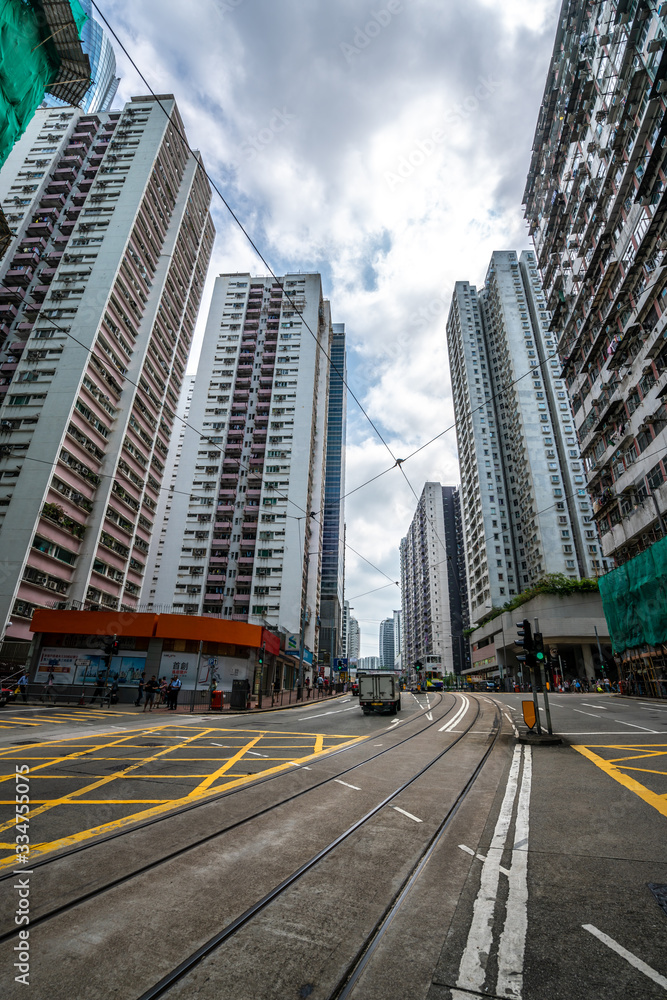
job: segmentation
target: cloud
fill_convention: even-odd
[[[350,385],[390,447],[383,446],[353,401],[349,400],[347,484],[353,487],[401,458],[454,421],[444,331],[454,281],[464,278],[481,284],[492,250],[529,246],[520,205],[560,1],[554,0],[469,0],[464,4],[434,0],[364,3],[359,0],[195,0],[186,6],[178,0],[112,0],[103,9],[156,92],[175,93],[192,145],[202,151],[206,166],[275,271],[321,270],[334,321],[347,323]],[[414,512],[416,499],[397,468],[347,501],[348,542],[394,580],[399,578],[398,546]],[[204,301],[220,271],[265,269],[220,202],[213,200],[217,239]],[[452,430],[405,464],[405,472],[418,495],[425,481],[458,482],[455,434]],[[390,587],[357,602],[365,656],[377,652],[377,623],[401,605]],[[348,551],[347,594],[360,594],[389,582]],[[145,86],[121,54],[120,101],[145,91]]]

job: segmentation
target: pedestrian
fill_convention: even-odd
[[[305,681],[305,685],[307,693],[306,697],[308,698],[309,700],[311,691],[310,690],[310,678],[306,675]]]
[[[182,684],[180,678],[174,675],[168,688],[167,707],[173,710],[177,710],[177,703],[178,697]]]
[[[145,678],[145,673],[142,673],[138,684],[138,691],[137,698],[134,703],[136,707],[140,707],[142,698],[143,697]]]
[[[94,704],[98,697],[100,698],[100,703],[102,704],[105,686],[104,681],[98,674],[96,684],[90,704]]]
[[[147,708],[152,713],[155,695],[158,689],[158,683],[154,674],[145,686],[145,702],[143,712],[146,712]]]
[[[582,692],[582,688],[580,680],[577,678],[574,683],[575,691],[578,695]]]
[[[28,700],[28,688],[29,680],[28,675],[25,671],[19,679],[18,683],[19,689],[25,704]]]
[[[167,701],[167,696],[168,684],[165,676],[160,680],[159,687],[159,699],[158,704],[165,705],[166,707]]]

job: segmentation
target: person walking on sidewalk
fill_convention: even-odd
[[[152,713],[155,695],[158,689],[158,683],[156,677],[153,675],[149,681],[145,686],[145,702],[143,712],[146,712],[147,708]]]
[[[174,675],[168,689],[168,698],[167,705],[168,709],[177,710],[177,703],[178,697],[182,684],[181,679]]]
[[[25,704],[28,700],[28,688],[29,680],[28,675],[25,671],[19,679],[18,684],[21,695]]]

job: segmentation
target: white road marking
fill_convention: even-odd
[[[639,706],[639,710],[648,711],[667,711],[667,709],[660,709],[658,706],[649,708],[647,707]]]
[[[465,694],[462,698],[462,704],[458,711],[451,720],[438,730],[440,732],[446,731],[451,732],[454,728],[461,720],[466,713],[469,706],[469,701]]]
[[[594,936],[608,947],[649,978],[664,989],[667,990],[667,979],[617,942],[591,924],[586,924],[581,927]]]
[[[210,744],[213,746],[215,746],[221,748],[229,749],[232,748],[231,746],[223,745],[215,743]]]
[[[586,707],[593,708],[600,710],[606,711],[610,709],[608,706],[606,707],[598,705],[593,705],[586,703],[579,703]]]
[[[486,861],[486,856],[476,853],[471,849],[465,845],[460,844],[462,845],[458,845],[460,849],[469,854],[473,857],[483,862]],[[503,874],[509,877],[510,871],[499,865],[499,871]]]
[[[474,904],[472,919],[465,948],[460,963],[457,986],[470,991],[483,993],[486,976],[486,961],[493,943],[493,933],[494,913],[498,891],[501,859],[508,835],[514,804],[518,789],[518,778],[521,760],[522,746],[515,746],[505,792],[487,858],[482,867],[479,890]],[[452,1000],[466,1000],[466,995],[452,989]]]
[[[506,908],[506,917],[499,944],[498,957],[498,975],[495,992],[501,996],[521,1000],[523,989],[523,974],[527,928],[527,906],[528,898],[527,875],[530,800],[532,777],[532,763],[531,748],[527,745],[524,749],[523,773],[517,808],[511,870],[509,874],[509,890]]]
[[[342,785],[351,789],[357,790],[361,790],[359,786],[355,786],[339,779],[334,779],[334,781]]]
[[[383,745],[382,743],[378,743],[373,745],[375,747],[379,747]]]
[[[649,733],[657,734],[658,731],[650,729],[634,724],[620,720],[613,720],[614,722],[642,730]]]
[[[424,821],[419,818],[397,806],[393,806],[392,808],[400,813],[405,816],[418,823],[422,823]]]
[[[247,751],[247,754],[265,758],[268,756],[257,752],[249,751]]]
[[[335,714],[340,714],[354,710],[358,709],[358,705],[354,705],[350,708],[343,709],[331,711],[323,713],[319,713],[314,716],[309,715],[308,721],[315,718],[327,716]],[[284,720],[286,721],[302,723],[304,721],[299,718],[298,719],[288,720]]]
[[[431,721],[433,721],[432,711],[428,711],[426,714],[426,718],[430,720]]]
[[[603,717],[601,717],[592,713],[581,711],[582,710],[573,709],[573,711],[579,713],[577,714],[582,714],[586,715],[590,717],[601,718]]]
[[[387,728],[391,728],[399,724],[401,720],[397,719],[393,721]]]

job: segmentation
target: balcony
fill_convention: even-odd
[[[45,218],[40,219],[34,220],[27,227],[26,232],[28,235],[43,236],[51,236],[53,232],[53,222]]]
[[[205,592],[205,600],[208,602],[222,602],[224,598],[223,594],[214,593],[210,592]]]
[[[0,286],[0,302],[13,302],[19,304],[25,300],[25,289],[19,286],[7,287]]]
[[[46,189],[46,196],[59,195],[65,198],[71,192],[72,186],[71,182],[68,180],[51,180]]]
[[[61,210],[65,203],[65,195],[57,192],[51,193],[46,192],[43,196],[40,203],[40,209],[45,208],[53,208]]]
[[[70,154],[66,151],[58,164],[58,166],[54,174],[57,174],[62,169],[69,169],[77,172],[81,167],[83,161],[82,157],[78,152]]]
[[[17,307],[11,303],[6,302],[4,303],[0,303],[0,321],[5,321],[10,322],[17,316]]]
[[[34,274],[34,271],[32,267],[20,267],[12,267],[6,272],[4,280],[8,285],[27,285],[31,281]]]

